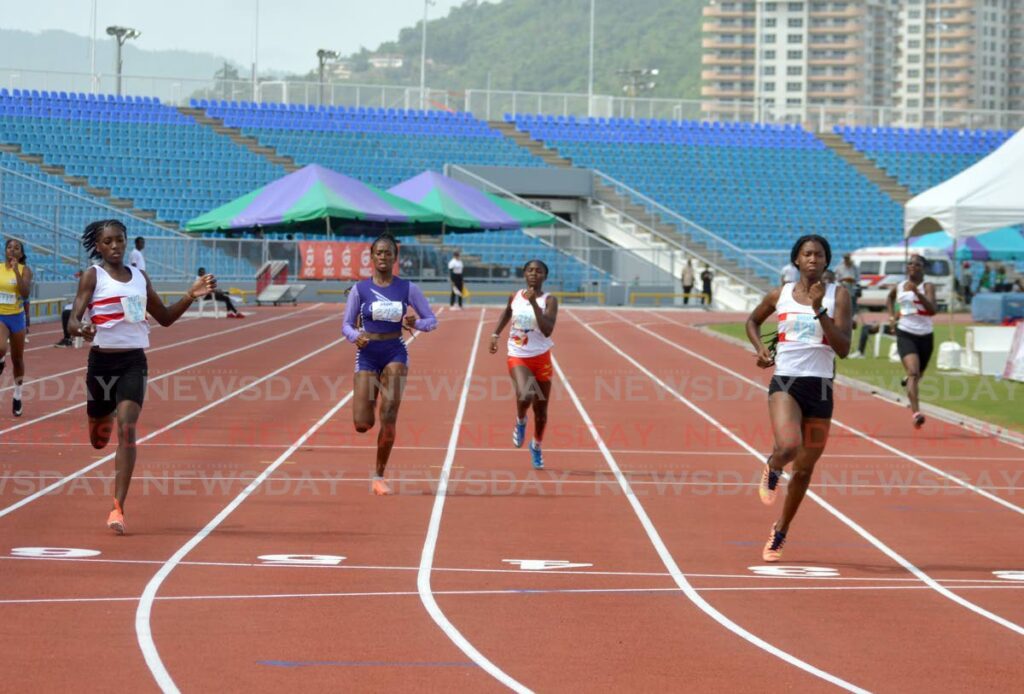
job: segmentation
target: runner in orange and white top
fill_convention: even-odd
[[[527,411],[532,407],[534,414],[534,437],[529,446],[533,467],[543,469],[542,441],[547,422],[547,414],[551,388],[552,367],[550,350],[554,346],[551,337],[556,322],[558,305],[557,298],[543,292],[543,284],[548,276],[548,268],[542,260],[531,260],[524,265],[523,273],[527,287],[511,296],[491,337],[490,353],[496,353],[500,336],[506,325],[511,322],[508,344],[508,367],[514,383],[517,401],[517,416],[513,431],[513,445],[518,448],[522,446],[525,436]]]
[[[113,504],[106,525],[121,536],[126,532],[123,509],[136,461],[136,426],[144,400],[148,368],[144,350],[149,346],[149,326],[145,318],[148,312],[161,326],[168,327],[184,314],[194,300],[216,290],[216,282],[212,274],[197,278],[183,298],[170,307],[165,306],[143,270],[124,264],[128,230],[119,220],[101,220],[88,225],[82,236],[82,245],[91,258],[101,261],[82,273],[68,324],[68,333],[94,343],[89,353],[86,377],[87,403],[90,442],[96,450],[104,448],[110,440],[116,415],[119,443],[115,456],[115,486]],[[87,310],[91,321],[82,323]]]
[[[919,383],[929,363],[933,350],[934,342],[932,317],[937,311],[935,285],[925,281],[925,258],[920,255],[911,255],[907,264],[907,279],[897,284],[890,292],[887,298],[887,306],[890,313],[890,323],[895,329],[898,352],[906,372],[906,377],[901,383],[906,387],[915,429],[923,426],[925,419],[919,408]]]
[[[852,331],[851,301],[847,288],[833,283],[825,283],[822,278],[831,261],[831,250],[827,240],[818,235],[806,235],[797,240],[791,250],[790,261],[799,272],[799,279],[770,290],[746,321],[746,334],[756,350],[757,365],[762,368],[776,367],[768,389],[769,415],[774,436],[773,451],[766,461],[759,489],[760,500],[767,505],[774,503],[785,465],[793,463],[783,509],[761,554],[765,562],[779,562],[790,525],[807,490],[815,466],[823,452],[828,439],[833,409],[833,383],[836,357],[845,358],[850,350]],[[760,326],[776,311],[778,315],[778,339],[775,353],[761,341]]]

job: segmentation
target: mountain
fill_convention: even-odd
[[[0,86],[5,87],[90,92],[90,38],[61,31],[46,31],[39,33],[0,29]],[[226,59],[213,54],[171,50],[158,51],[138,49],[129,41],[123,49],[125,88],[133,93],[157,96],[167,101],[184,97],[208,84],[215,73],[225,67]],[[96,71],[106,76],[99,88],[101,92],[112,93],[117,90],[113,76],[116,72],[114,40],[104,35],[96,44]],[[242,79],[247,79],[249,74],[247,68],[241,68]],[[78,73],[73,76],[53,73]]]
[[[553,92],[585,93],[587,85],[590,2],[583,0],[506,0],[495,2],[467,0],[444,17],[430,20],[427,27],[428,87],[447,90],[484,89]],[[596,0],[594,91],[599,94],[622,95],[625,79],[616,72],[625,69],[658,68],[655,88],[649,96],[667,98],[698,98],[700,83],[701,0]],[[89,91],[89,38],[61,31],[48,31],[37,34],[0,28],[0,86],[57,90]],[[213,53],[144,50],[129,42],[124,49],[126,90],[176,102],[204,93],[229,62]],[[347,56],[350,83],[418,86],[420,68],[421,24],[400,30],[396,40]],[[115,47],[107,36],[97,42],[96,70],[108,76],[114,74]],[[372,69],[369,57],[383,54],[402,56],[401,68]],[[218,82],[210,97],[248,99],[251,95],[243,84],[232,95],[230,87]],[[227,65],[227,72],[248,80],[249,66]],[[99,91],[111,93],[117,88],[112,77],[106,77]],[[314,72],[284,79],[317,79]],[[77,77],[61,76],[56,73],[80,73]]]
[[[587,85],[590,3],[585,0],[505,0],[497,4],[467,0],[463,5],[453,8],[447,17],[429,21],[427,29],[428,86],[448,89],[483,88],[489,83],[493,89],[585,93]],[[595,93],[620,95],[624,82],[616,70],[658,68],[657,85],[651,96],[671,98],[698,98],[700,85],[701,24],[702,0],[633,0],[629,2],[596,0],[595,27]],[[395,84],[418,85],[422,26],[401,30],[398,40],[350,57],[356,69],[350,81],[360,82],[369,77]],[[405,65],[399,70],[360,72],[369,53],[387,53],[403,55]]]

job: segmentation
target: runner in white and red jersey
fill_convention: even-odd
[[[115,458],[115,487],[113,503],[106,525],[118,534],[124,534],[126,530],[123,510],[136,459],[136,426],[144,400],[148,368],[144,350],[149,346],[147,312],[162,326],[170,326],[184,314],[194,300],[215,291],[216,281],[212,274],[197,278],[183,298],[170,307],[165,306],[144,271],[123,263],[128,236],[126,228],[119,220],[101,220],[89,224],[82,236],[82,243],[90,258],[100,261],[82,273],[68,324],[68,333],[94,343],[89,353],[86,383],[88,396],[87,407],[90,442],[97,449],[103,449],[109,441],[116,416],[118,431],[118,446]]]

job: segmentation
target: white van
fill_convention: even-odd
[[[859,270],[860,274],[861,295],[858,301],[860,306],[875,309],[884,309],[889,291],[899,282],[906,278],[905,263],[908,251],[902,246],[862,248],[852,253],[852,260]],[[953,265],[949,257],[940,249],[910,248],[910,255],[922,255],[926,260],[925,275],[927,281],[935,285],[937,302],[941,308],[947,307],[954,288]]]

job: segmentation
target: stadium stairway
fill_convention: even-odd
[[[772,282],[749,268],[745,268],[721,251],[710,248],[704,243],[675,224],[658,221],[646,226],[681,250],[691,252],[704,259],[717,269],[726,271],[765,291],[772,286]],[[575,165],[571,159],[560,154],[556,148],[533,136],[517,129],[515,123],[503,121],[492,121],[489,125],[553,167],[571,168]],[[628,195],[620,194],[614,187],[602,182],[595,175],[594,188],[594,200],[610,211],[637,220],[651,219],[650,211],[634,202]]]
[[[178,226],[173,223],[157,220],[155,211],[136,208],[132,199],[113,196],[109,189],[92,186],[87,177],[68,175],[64,167],[60,165],[46,163],[42,155],[23,153],[21,145],[17,144],[0,143],[0,151],[12,154],[26,164],[38,168],[41,172],[59,177],[67,184],[81,189],[83,194],[100,198],[100,201],[112,207],[122,210],[127,214],[143,219],[150,220],[161,227],[171,230],[178,230]]]
[[[273,146],[262,144],[254,137],[244,135],[240,128],[226,126],[222,119],[208,115],[204,109],[189,107],[178,107],[178,111],[184,115],[192,118],[201,125],[211,128],[216,133],[225,135],[238,145],[247,149],[254,154],[264,157],[271,163],[282,166],[289,174],[301,168],[292,157],[278,153]]]
[[[546,146],[544,142],[533,138],[527,133],[517,130],[515,124],[502,121],[489,121],[488,126],[502,133],[506,138],[511,140],[551,166],[562,168],[573,168],[573,160],[562,156],[554,149]]]
[[[864,154],[856,149],[839,134],[823,132],[816,136],[839,156],[846,161],[863,176],[874,183],[895,202],[902,205],[914,197],[910,190]]]

